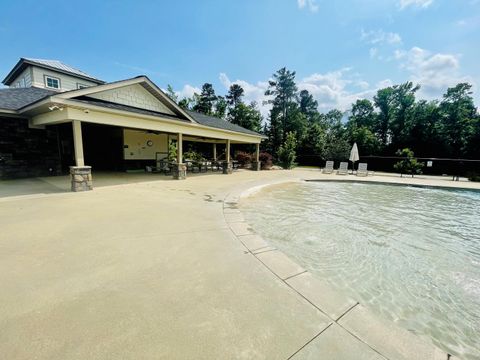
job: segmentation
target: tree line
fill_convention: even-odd
[[[323,113],[318,112],[318,103],[307,90],[299,90],[295,80],[296,72],[283,68],[273,74],[265,94],[271,107],[267,120],[263,119],[256,103],[245,104],[243,100],[244,90],[239,84],[232,84],[226,96],[217,96],[211,84],[204,84],[200,94],[196,94],[191,98],[178,99],[170,85],[168,89],[169,96],[183,108],[218,117],[252,130],[264,133],[268,138],[263,145],[264,149],[276,158],[288,148],[294,150],[297,155],[315,155],[324,160],[346,160],[353,142],[357,143],[361,155],[377,155],[388,156],[395,155],[399,149],[410,148],[416,156],[425,157],[480,159],[480,117],[472,96],[472,84],[460,83],[448,89],[441,99],[430,101],[417,99],[416,95],[421,86],[409,82],[391,86],[378,90],[372,101],[365,99],[357,100],[346,113],[336,109]]]
[[[200,94],[194,93],[193,97],[179,99],[171,85],[167,86],[167,95],[184,109],[199,112],[207,115],[214,116],[238,125],[250,130],[258,132],[262,132],[262,123],[263,119],[256,102],[246,104],[243,99],[244,95],[244,90],[240,85],[236,84],[231,85],[226,96],[217,96],[211,83],[204,83]]]

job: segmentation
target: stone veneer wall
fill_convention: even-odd
[[[29,128],[27,119],[0,117],[0,179],[16,178],[40,176],[56,175],[61,173],[61,165],[56,128],[36,129]]]

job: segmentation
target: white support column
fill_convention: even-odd
[[[72,123],[73,132],[74,146],[75,160],[76,166],[84,166],[83,141],[82,137],[82,133],[81,122],[77,120],[73,120]]]
[[[230,139],[227,139],[226,142],[226,159],[224,163],[223,161],[223,174],[231,174],[233,171],[233,165],[231,161],[230,150]]]
[[[177,136],[177,163],[180,164],[182,163],[183,159],[183,135],[182,133],[178,133]]]
[[[177,137],[177,161],[176,168],[173,169],[173,175],[174,179],[181,180],[187,179],[186,178],[186,164],[183,163],[183,134],[178,132]]]
[[[74,144],[75,166],[70,166],[71,190],[75,192],[88,191],[93,189],[93,184],[91,170],[91,166],[85,166],[84,161],[83,145],[82,132],[81,121],[77,120],[72,120],[72,125]]]
[[[216,143],[213,143],[213,158],[215,162],[217,159],[217,148]]]
[[[259,159],[260,147],[260,143],[256,144],[255,159],[255,161],[252,161],[252,170],[256,171],[260,171],[261,167],[261,164]]]
[[[226,142],[226,162],[230,163],[229,162],[231,161],[230,150],[230,139],[227,139]]]

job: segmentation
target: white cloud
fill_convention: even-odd
[[[480,16],[476,15],[471,17],[461,19],[455,22],[455,25],[459,27],[463,28],[467,30],[472,30],[479,27],[480,25]]]
[[[411,6],[416,7],[423,8],[427,8],[435,1],[433,0],[400,0],[399,2],[399,6],[402,10],[406,8]]]
[[[378,54],[378,48],[370,48],[369,52],[370,56],[370,58],[373,58],[371,59],[377,58]]]
[[[378,82],[377,81],[376,87],[377,89],[381,89],[393,86],[394,85],[392,80],[390,79],[385,79]]]
[[[298,86],[300,90],[306,89],[312,94],[319,104],[319,110],[323,112],[333,109],[338,109],[342,111],[346,111],[350,108],[352,103],[359,99],[372,97],[377,89],[370,89],[369,83],[361,79],[357,79],[358,74],[351,74],[351,68],[344,68],[323,74],[319,73],[315,73],[300,80]]]
[[[390,32],[386,32],[382,29],[373,31],[365,31],[363,28],[361,31],[361,40],[372,45],[377,45],[386,44],[393,45],[402,43],[402,37],[397,33]]]
[[[182,89],[182,90],[174,92],[176,93],[176,94],[179,98],[180,99],[193,97],[194,93],[200,94],[201,93],[201,89],[197,87],[192,86],[188,84],[186,84]]]
[[[270,109],[270,105],[264,105],[263,102],[268,98],[264,95],[268,87],[268,81],[260,81],[255,84],[250,83],[244,80],[239,80],[231,81],[228,76],[224,73],[220,73],[219,78],[220,81],[225,88],[225,93],[227,92],[231,85],[236,84],[240,85],[244,90],[244,101],[248,103],[253,101],[257,102],[259,108],[263,116],[266,117]]]
[[[439,99],[445,92],[447,88],[455,85],[459,82],[467,81],[475,85],[471,78],[463,76],[460,71],[460,55],[435,53],[418,47],[414,47],[409,50],[395,50],[391,59],[397,61],[401,69],[405,71],[406,75],[403,81],[410,80],[423,86],[418,94],[419,98],[432,99]],[[394,82],[387,78],[371,85],[351,68],[347,67],[324,73],[314,73],[297,80],[298,90],[307,90],[312,94],[319,104],[319,111],[324,112],[334,109],[345,111],[349,110],[354,102],[359,99],[372,99],[378,89],[393,86]],[[239,84],[245,90],[244,100],[247,102],[256,101],[263,116],[267,118],[271,106],[262,103],[269,98],[263,95],[268,88],[268,80],[254,83],[239,79],[232,82],[226,73],[219,73],[219,79],[224,88],[216,92],[224,95],[232,84]],[[199,92],[201,90],[187,84],[179,94],[191,96],[194,91]]]
[[[313,12],[317,12],[319,8],[319,7],[316,0],[297,0],[298,7],[301,9],[308,8],[309,11]]]
[[[422,86],[418,96],[429,99],[438,98],[445,92],[447,88],[455,85],[460,82],[468,82],[473,83],[472,79],[461,74],[460,69],[460,56],[452,54],[431,53],[430,51],[418,47],[414,47],[407,51],[396,51],[394,56],[400,63],[400,67],[410,73],[410,80]]]
[[[356,100],[365,98],[372,99],[378,89],[382,87],[391,86],[393,82],[389,79],[379,82],[374,88],[358,74],[352,72],[352,68],[348,67],[325,73],[314,73],[301,79],[297,79],[297,85],[299,90],[308,90],[319,103],[319,111],[326,112],[332,109],[338,109],[342,111],[347,111]],[[221,73],[219,77],[221,83],[225,86],[225,93],[232,84],[237,84],[243,87],[245,91],[245,102],[256,101],[262,114],[267,119],[271,105],[264,105],[263,102],[269,98],[264,94],[268,87],[268,81],[260,81],[254,84],[243,80],[239,80],[231,81],[225,73]]]
[[[369,83],[360,78],[358,74],[353,74],[351,68],[343,68],[338,70],[325,73],[314,73],[299,80],[297,78],[297,85],[299,90],[308,90],[318,102],[320,111],[328,111],[335,108],[344,111],[348,110],[357,99],[368,98],[372,98],[378,88],[370,88]],[[269,98],[263,94],[268,88],[268,81],[260,81],[254,84],[243,80],[239,80],[231,81],[226,73],[220,73],[219,78],[225,88],[225,93],[232,84],[239,84],[245,91],[245,95],[244,99],[246,102],[255,101],[258,103],[261,112],[264,117],[268,117],[271,106],[262,103]]]

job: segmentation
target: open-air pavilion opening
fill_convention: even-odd
[[[187,163],[187,172],[201,172],[220,167],[223,162],[232,162],[234,167],[233,155],[236,148],[243,149],[247,146],[255,149],[257,160],[259,147],[248,143],[236,142],[225,140],[156,131],[125,128],[115,126],[72,121],[74,122],[56,125],[59,136],[62,169],[67,170],[72,163],[81,164],[81,153],[83,149],[83,164],[87,164],[92,167],[92,172],[137,172],[146,171],[161,172],[163,164]],[[199,162],[184,156],[186,151],[200,153],[203,159]],[[177,153],[174,160],[170,153],[172,146]],[[205,167],[196,167],[198,163],[204,163]],[[75,137],[81,137],[81,148],[79,140],[75,141]],[[180,137],[182,144],[178,144]]]
[[[10,109],[1,117],[8,117],[5,127],[18,123],[19,133],[12,138],[12,146],[22,147],[18,140],[31,144],[29,136],[42,148],[30,153],[23,146],[22,151],[27,159],[17,159],[18,155],[13,148],[11,154],[7,154],[0,165],[0,178],[15,177],[16,166],[22,165],[22,177],[30,173],[34,176],[58,175],[69,171],[73,192],[93,189],[92,172],[137,172],[141,171],[162,172],[176,179],[184,179],[189,172],[217,171],[226,174],[232,174],[234,149],[247,146],[250,151],[255,153],[252,169],[259,170],[259,144],[264,139],[263,135],[215,117],[186,110],[179,106],[145,76],[109,83],[101,83],[85,88],[61,92],[35,88],[15,89],[10,92],[21,95],[13,103],[7,97],[5,103]],[[193,159],[183,155],[187,152],[192,154],[191,149],[202,155]],[[42,158],[43,152],[49,156]]]

